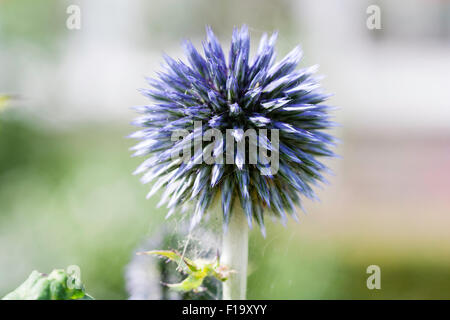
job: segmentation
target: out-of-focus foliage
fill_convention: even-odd
[[[49,270],[56,265],[80,265],[82,281],[88,284],[89,293],[99,299],[125,299],[129,297],[125,289],[124,268],[143,236],[152,237],[161,227],[166,211],[156,208],[157,201],[144,200],[145,191],[129,173],[137,164],[122,151],[131,145],[125,137],[130,127],[80,127],[65,131],[44,129],[20,118],[16,111],[10,108],[0,118],[0,248],[4,258],[0,260],[0,296],[4,296],[27,276],[32,269]],[[314,211],[300,224],[290,223],[287,228],[268,222],[270,238],[264,240],[256,229],[250,237],[248,299],[321,299],[352,298],[365,299],[450,298],[450,260],[442,258],[449,249],[442,243],[430,249],[423,247],[410,247],[391,242],[383,242],[372,245],[368,239],[360,236],[356,241],[351,229],[346,230],[347,236],[322,236],[325,232],[312,234],[305,231],[312,220],[320,214]],[[382,290],[368,290],[366,286],[366,267],[372,264],[380,265],[382,272]],[[175,245],[145,245],[140,250],[180,248]],[[163,264],[169,269],[177,266],[148,256],[135,256]],[[174,283],[182,278],[166,278],[165,282]]]
[[[9,100],[10,102],[11,97],[7,95],[0,95],[0,112],[5,111],[3,110],[7,107]]]
[[[55,45],[55,41],[65,30],[66,8],[63,2],[43,0],[20,0],[14,1],[8,0],[0,1],[0,38],[3,42],[10,45],[14,43],[21,45],[25,42],[28,44],[36,44],[42,46],[42,48],[48,48]]]
[[[16,289],[5,296],[2,300],[76,300],[80,299],[87,300],[92,300],[92,297],[87,294],[80,280],[68,274],[63,270],[54,270],[49,274],[44,274],[37,271],[33,271],[24,283],[23,283]]]
[[[32,269],[47,270],[57,265],[79,265],[83,281],[89,284],[90,291],[94,296],[111,299],[127,298],[124,286],[123,268],[129,261],[130,254],[142,237],[157,226],[164,217],[164,213],[154,208],[151,202],[139,201],[145,194],[128,173],[136,163],[131,163],[127,154],[120,153],[130,145],[124,137],[129,128],[89,129],[70,131],[43,128],[29,120],[20,119],[19,108],[7,110],[0,118],[0,249],[5,258],[0,260],[0,296],[4,295],[25,278]],[[152,217],[150,224],[150,213],[154,213]]]

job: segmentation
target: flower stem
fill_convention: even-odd
[[[228,266],[232,270],[234,271],[230,276],[223,284],[223,300],[245,300],[246,296],[247,271],[248,257],[248,224],[244,213],[240,205],[235,205],[232,212],[227,230],[223,237],[221,261],[221,264]]]

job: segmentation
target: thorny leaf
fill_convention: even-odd
[[[150,251],[136,253],[139,255],[155,255],[166,258],[170,261],[176,262],[184,273],[188,275],[182,282],[173,284],[165,284],[170,288],[177,291],[181,291],[185,292],[190,291],[199,292],[203,290],[202,284],[204,279],[209,276],[217,279],[223,282],[227,280],[229,276],[233,271],[227,267],[219,264],[217,256],[214,260],[197,259],[192,260],[185,257],[176,251],[170,250],[154,250]]]

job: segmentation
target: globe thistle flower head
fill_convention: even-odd
[[[296,217],[296,207],[301,207],[301,195],[312,199],[316,197],[311,186],[326,181],[322,174],[327,169],[317,158],[335,156],[329,148],[335,144],[335,138],[323,131],[334,125],[329,116],[330,107],[322,103],[330,96],[323,92],[314,74],[318,67],[297,69],[303,52],[297,46],[284,58],[277,62],[275,49],[276,33],[269,37],[265,34],[261,38],[257,52],[253,59],[249,58],[250,42],[248,28],[234,29],[228,59],[212,31],[208,26],[206,39],[203,43],[203,56],[190,41],[183,42],[187,63],[165,56],[164,70],[153,79],[147,79],[150,87],[140,91],[151,100],[151,104],[135,108],[143,114],[132,123],[143,128],[130,136],[142,141],[132,148],[135,156],[147,156],[145,160],[134,173],[143,173],[141,181],[145,183],[156,180],[148,196],[152,196],[159,188],[165,188],[160,204],[167,203],[170,215],[180,206],[186,209],[186,204],[194,203],[191,225],[195,226],[216,200],[220,198],[225,228],[235,205],[240,205],[247,218],[250,228],[255,220],[264,234],[264,215],[268,214],[278,218],[284,223],[289,215]],[[268,134],[257,134],[254,144],[265,153],[255,153],[250,150],[237,148],[235,144],[246,139],[245,133],[252,130]],[[199,138],[209,129],[217,130],[223,135],[210,140]],[[171,156],[183,150],[192,150],[186,162]],[[211,154],[216,161],[220,154],[235,161],[217,161],[208,164],[205,154]],[[268,170],[268,154],[278,161],[276,172]],[[173,134],[178,131],[190,132],[181,139],[174,141]],[[201,123],[201,128],[196,127],[195,123]],[[232,148],[226,148],[229,142]]]

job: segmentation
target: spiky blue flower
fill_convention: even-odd
[[[317,79],[313,76],[318,66],[296,69],[303,52],[297,46],[282,60],[275,64],[275,52],[276,32],[270,38],[264,33],[254,59],[249,59],[250,43],[248,28],[234,29],[228,60],[211,29],[207,27],[207,37],[203,44],[204,55],[200,54],[189,40],[183,43],[188,63],[165,56],[164,71],[159,73],[157,79],[147,79],[150,87],[140,91],[152,100],[151,104],[135,108],[143,114],[132,123],[143,128],[130,136],[142,141],[133,148],[135,156],[148,156],[134,173],[143,173],[142,183],[157,180],[148,196],[152,195],[161,187],[165,188],[161,203],[168,202],[169,216],[179,207],[189,203],[194,203],[193,225],[199,222],[206,211],[217,199],[221,199],[225,227],[232,213],[234,202],[239,200],[251,228],[254,218],[264,234],[264,214],[269,213],[285,222],[289,214],[296,218],[296,206],[301,207],[301,195],[314,199],[315,195],[311,185],[326,181],[322,174],[327,169],[317,158],[324,156],[335,156],[330,149],[336,139],[322,131],[334,125],[329,116],[330,107],[322,103],[330,96],[322,91]],[[242,159],[250,155],[237,152],[235,164],[208,164],[199,160],[198,148],[188,163],[173,161],[170,155],[179,152],[184,143],[194,143],[201,132],[194,131],[194,121],[201,121],[203,131],[213,127],[223,132],[223,139],[202,147],[201,151],[213,147],[226,154],[226,129],[277,129],[279,133],[279,171],[272,175],[261,175],[264,165],[259,157],[256,164],[244,164]],[[276,152],[268,139],[258,138],[258,147],[267,149],[268,153]],[[172,135],[177,129],[192,132],[181,141],[172,141]]]

